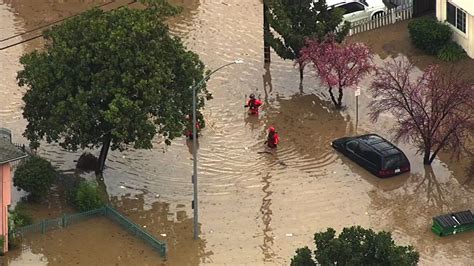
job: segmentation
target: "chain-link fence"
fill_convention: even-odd
[[[166,257],[167,251],[167,246],[165,242],[160,241],[146,231],[140,226],[136,224],[121,214],[116,210],[109,206],[104,206],[104,207],[80,213],[72,214],[65,214],[61,217],[54,219],[46,219],[39,222],[12,230],[8,233],[13,237],[23,236],[29,233],[44,233],[50,230],[55,229],[65,228],[70,225],[98,216],[104,216],[116,222],[131,233],[144,241],[158,251],[162,257]]]

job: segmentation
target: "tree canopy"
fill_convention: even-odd
[[[20,61],[24,69],[18,72],[18,85],[29,87],[23,98],[25,103],[23,113],[28,122],[24,135],[29,139],[33,148],[38,147],[42,138],[49,142],[57,142],[65,149],[74,151],[80,148],[97,148],[102,146],[99,163],[104,162],[109,148],[122,150],[128,145],[138,148],[151,148],[154,135],[160,134],[168,145],[174,138],[182,135],[189,121],[186,116],[192,113],[192,86],[200,81],[204,76],[204,66],[197,54],[187,50],[179,38],[170,35],[168,26],[164,23],[166,18],[177,13],[177,9],[169,5],[163,0],[145,0],[145,9],[133,9],[125,7],[108,12],[97,9],[93,9],[82,14],[44,32],[45,48],[22,56]],[[198,89],[198,109],[203,108],[207,91],[205,85]]]
[[[420,77],[413,79],[414,65],[406,59],[386,62],[385,67],[379,68],[369,90],[374,98],[369,105],[370,110],[369,114],[372,121],[376,121],[382,113],[388,112],[394,116],[398,126],[394,128],[395,139],[413,142],[420,152],[424,154],[424,165],[430,165],[442,149],[459,155],[467,149],[466,144],[471,143],[472,133],[474,129],[474,115],[472,111],[474,104],[474,82],[464,78],[461,71],[441,71],[440,67],[435,65],[428,66]]]
[[[373,62],[373,54],[368,46],[362,43],[350,43],[352,42],[337,43],[331,33],[325,40],[321,41],[307,39],[306,46],[301,49],[300,58],[297,60],[305,64],[311,63],[314,68],[316,73],[320,80],[328,86],[329,92],[331,99],[337,108],[341,108],[343,95],[343,90],[349,87],[354,87],[366,76],[375,69]],[[336,101],[332,88],[337,88],[339,94]]]
[[[314,237],[316,248],[314,252],[314,261],[309,247],[297,249],[296,254],[291,261],[291,266],[309,266],[316,265],[316,261],[320,265],[395,265],[400,266],[417,265],[419,258],[419,253],[411,246],[399,246],[395,244],[389,232],[382,231],[377,233],[370,229],[365,229],[359,226],[353,226],[349,228],[344,228],[337,238],[335,230],[329,227],[326,232],[315,233]]]
[[[336,41],[342,41],[349,32],[350,26],[348,22],[342,23],[344,11],[341,9],[335,9],[329,10],[325,0],[313,1],[315,0],[302,0],[298,1],[290,0],[265,0],[268,7],[268,11],[265,15],[268,20],[270,27],[274,30],[265,34],[265,38],[278,55],[284,59],[295,60],[299,58],[301,49],[305,46],[305,38],[321,40],[329,33],[336,33]],[[303,73],[304,65],[298,61],[300,69],[300,78],[303,79]]]

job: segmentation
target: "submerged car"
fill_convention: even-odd
[[[333,148],[342,153],[367,170],[377,176],[382,178],[394,176],[406,172],[410,172],[410,162],[402,151],[389,141],[376,134],[369,134],[353,137],[345,137],[335,140],[331,144]]]
[[[345,12],[343,16],[343,20],[353,23],[366,19],[374,19],[381,16],[385,15],[387,12],[387,8],[382,0],[327,0],[326,2],[329,9],[338,8],[343,9]]]

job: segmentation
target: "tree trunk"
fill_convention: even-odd
[[[97,173],[96,176],[96,180],[98,185],[98,189],[102,199],[108,204],[110,203],[110,198],[107,192],[106,183],[105,185],[104,179],[102,173]]]
[[[339,90],[338,101],[336,105],[339,108],[341,108],[342,105],[343,91],[342,87],[339,87]]]
[[[331,99],[335,105],[336,107],[337,109],[338,107],[338,102],[336,100],[332,91],[332,87],[330,85],[329,88],[329,93],[331,97]]]
[[[111,134],[109,133],[105,135],[103,140],[103,144],[98,160],[98,169],[95,171],[98,173],[102,173],[105,167],[105,163],[110,146],[111,140]]]
[[[303,82],[304,72],[304,67],[301,62],[300,64],[299,62],[300,81],[301,84]]]
[[[423,164],[426,165],[431,165],[432,160],[430,160],[430,153],[431,149],[426,147],[425,148],[424,153]]]

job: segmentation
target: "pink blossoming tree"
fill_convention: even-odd
[[[341,108],[342,104],[343,90],[346,88],[356,86],[362,78],[371,72],[375,68],[372,62],[373,54],[369,48],[364,43],[337,43],[333,36],[329,36],[325,41],[319,42],[315,40],[307,40],[306,45],[301,51],[301,55],[299,60],[305,64],[312,64],[318,76],[328,87],[331,99],[337,108]],[[337,88],[339,93],[337,101],[333,93],[333,88]]]
[[[383,112],[390,112],[395,118],[399,126],[394,129],[396,141],[400,139],[414,143],[424,156],[423,163],[428,166],[432,163],[439,151],[448,150],[458,155],[463,149],[467,140],[471,135],[474,128],[474,114],[473,110],[474,102],[474,83],[464,80],[460,74],[452,71],[448,72],[441,72],[438,66],[430,66],[426,68],[421,76],[417,78],[413,78],[414,65],[406,59],[386,63],[383,68],[377,70],[377,74],[369,90],[375,99],[369,104],[371,120],[376,121]]]

